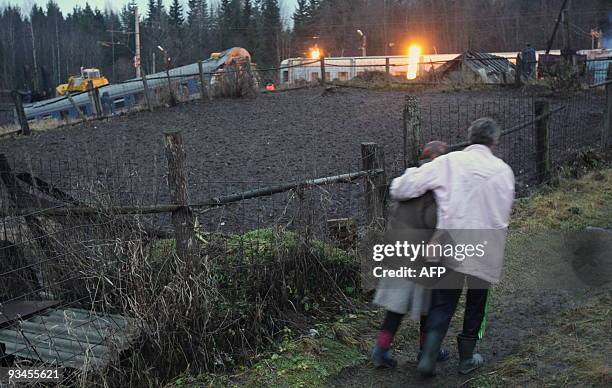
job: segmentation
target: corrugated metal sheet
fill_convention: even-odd
[[[119,315],[106,314],[71,308],[66,309],[58,308],[48,310],[35,316],[16,322],[10,326],[0,329],[0,341],[4,346],[5,354],[50,364],[78,369],[98,369],[104,367],[122,351],[127,350],[139,333],[133,320]]]
[[[482,82],[491,83],[503,83],[512,82],[514,77],[515,65],[511,63],[508,59],[491,54],[468,51],[455,59],[439,67],[436,71],[437,75],[443,77],[452,77],[455,72],[464,72],[468,69],[472,72],[474,76],[480,78]]]

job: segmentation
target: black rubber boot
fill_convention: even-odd
[[[474,350],[478,339],[474,337],[470,337],[459,334],[457,338],[458,345],[458,349],[460,361],[459,366],[459,374],[468,374],[481,367],[484,363],[483,357],[479,354],[475,354]]]
[[[424,377],[433,376],[436,363],[444,337],[444,334],[436,331],[432,331],[427,333],[421,357],[416,370]]]

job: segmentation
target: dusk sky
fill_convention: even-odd
[[[93,7],[97,7],[101,9],[108,8],[118,10],[129,0],[55,0],[59,5],[64,13],[67,13],[71,11],[75,5],[84,6],[87,2]],[[0,0],[0,6],[8,4],[18,5],[25,10],[30,8],[35,3],[44,6],[49,0]],[[295,7],[297,0],[279,0],[279,4],[281,5],[281,14],[286,22],[290,20],[291,15]],[[146,13],[146,8],[147,0],[136,0],[142,10]],[[168,8],[172,0],[164,0],[164,5]],[[209,0],[209,4],[211,3],[215,4],[220,0]],[[182,3],[186,6],[187,0],[181,0]]]

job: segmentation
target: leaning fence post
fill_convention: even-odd
[[[612,84],[608,83],[605,87],[606,93],[606,105],[605,128],[605,147],[612,147]],[[606,81],[612,81],[612,64],[608,64]]]
[[[96,117],[101,117],[102,115],[102,110],[100,102],[99,91],[98,89],[94,87],[93,82],[89,79],[87,86],[88,93],[91,101],[92,101],[92,105],[94,113]]]
[[[383,150],[375,143],[361,143],[362,168],[364,171],[377,170],[382,170],[382,172],[376,173],[370,173],[366,178],[365,187],[366,209],[366,223],[368,227],[378,230],[383,230],[385,223],[386,178],[384,170],[384,157]]]
[[[87,119],[85,115],[81,109],[78,106],[72,97],[73,96],[69,93],[68,91],[66,95],[69,101],[78,114],[82,121],[86,121]]]
[[[522,76],[522,69],[521,58],[520,54],[517,54],[516,60],[515,73],[515,85],[516,87],[520,87],[522,83],[521,74]]]
[[[181,130],[166,130],[164,133],[164,140],[168,165],[168,184],[171,196],[175,204],[179,206],[178,209],[172,212],[172,222],[175,228],[176,248],[176,253],[180,260],[188,264],[192,264],[192,250],[195,243],[194,218],[189,207],[189,202],[187,186],[187,175],[185,169],[186,156],[182,139]]]
[[[323,85],[323,86],[327,83],[326,76],[325,62],[325,58],[323,55],[320,59],[320,63],[321,79],[321,85]]]
[[[25,113],[23,106],[22,100],[22,96],[20,92],[16,90],[12,90],[11,95],[15,105],[17,116],[21,130],[21,134],[28,136],[32,133],[31,132]]]
[[[203,63],[202,61],[198,61],[198,66],[200,82],[201,86],[200,90],[200,94],[201,100],[207,100],[208,98],[208,93],[205,80],[203,67]]]
[[[535,122],[536,136],[536,169],[538,182],[541,183],[547,181],[551,176],[552,164],[551,160],[550,145],[550,103],[546,100],[535,100],[535,117],[542,117]]]
[[[405,105],[403,115],[403,157],[404,169],[408,168],[408,141],[410,137],[411,146],[410,150],[411,156],[411,166],[417,166],[420,153],[420,148],[419,144],[420,138],[420,124],[421,126],[420,113],[418,107],[418,100],[415,96],[405,96]]]

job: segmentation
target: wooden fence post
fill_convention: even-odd
[[[405,96],[405,105],[403,115],[403,155],[404,169],[408,168],[408,140],[410,139],[411,144],[410,149],[410,157],[411,159],[410,166],[418,166],[419,157],[421,152],[419,143],[420,141],[420,124],[421,126],[420,113],[418,107],[418,99],[413,96]]]
[[[143,85],[145,101],[147,105],[147,109],[152,112],[153,111],[153,107],[151,101],[150,91],[148,85],[148,81],[146,77],[146,73],[144,69],[145,68],[141,68],[141,74]]]
[[[365,171],[369,170],[382,169],[384,172],[377,174],[371,174],[366,177],[365,187],[366,209],[366,222],[368,227],[377,230],[383,230],[385,226],[386,190],[386,175],[384,171],[384,157],[383,150],[375,143],[361,143],[362,169]]]
[[[95,115],[97,117],[101,117],[103,112],[102,113],[102,109],[100,101],[99,91],[98,89],[94,87],[93,83],[90,79],[87,84],[88,94],[92,103],[92,107]]]
[[[606,100],[605,123],[605,133],[604,135],[606,140],[604,144],[605,147],[612,147],[612,84],[608,83],[605,87],[606,93]],[[606,81],[612,81],[612,64],[608,64],[607,74]]]
[[[201,96],[201,100],[208,100],[208,92],[204,75],[203,66],[203,65],[202,61],[198,61],[198,66],[200,82],[201,86],[200,91]]]
[[[327,84],[326,75],[325,62],[325,58],[323,55],[320,59],[321,83],[321,85],[325,86],[326,82]]]
[[[16,90],[11,91],[11,95],[15,105],[18,120],[21,130],[21,134],[28,136],[31,134],[31,130],[23,107],[22,96],[20,92]]]
[[[391,58],[387,57],[385,59],[385,71],[388,76],[390,73],[390,59]]]
[[[176,247],[176,253],[180,260],[190,265],[194,264],[192,255],[195,242],[194,218],[189,207],[189,201],[187,185],[187,174],[185,170],[186,155],[180,130],[166,130],[164,133],[164,140],[168,165],[168,184],[173,202],[180,207],[172,213],[172,221],[175,229]]]
[[[550,148],[550,103],[546,100],[539,100],[541,99],[535,101],[534,107],[536,117],[545,116],[535,122],[536,138],[536,168],[538,183],[542,183],[550,179],[551,175],[552,167]]]
[[[515,73],[515,86],[517,87],[521,87],[522,83],[522,77],[521,79],[522,73],[522,69],[521,58],[520,54],[517,54],[516,60]]]

